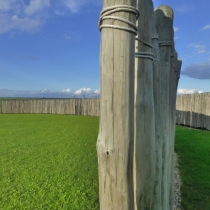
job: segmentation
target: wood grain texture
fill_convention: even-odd
[[[170,148],[169,155],[171,152],[172,156],[172,161],[171,159],[172,165],[170,166],[171,168],[171,179],[173,184],[174,174],[174,151],[175,135],[176,117],[176,102],[177,92],[178,80],[180,76],[180,73],[181,63],[178,59],[178,54],[175,49],[176,48],[172,48],[172,60],[170,82],[170,116],[171,114],[170,121],[170,126],[171,124],[170,133]],[[174,195],[174,191],[172,183],[170,187],[170,191],[169,200],[173,201]]]
[[[100,208],[102,210],[117,210],[134,210],[133,183],[133,163],[134,125],[134,115],[133,111],[134,103],[134,58],[135,36],[134,34],[122,30],[106,28],[103,28],[101,32],[101,53],[100,60],[101,82],[101,93],[100,104],[101,108],[100,117],[100,123],[99,134],[97,142],[98,163],[99,177],[99,186]],[[103,0],[103,9],[116,5],[127,5],[136,7],[136,0]],[[118,17],[123,18],[135,23],[136,19],[135,15],[125,12],[118,12],[113,14]],[[126,27],[130,27],[128,25],[117,20],[104,20],[104,24],[112,24]]]
[[[155,118],[154,107],[153,84],[153,63],[151,59],[145,58],[137,57],[135,61],[135,119],[134,123],[135,129],[135,139],[134,162],[134,175],[135,197],[136,201],[135,205],[136,209],[151,209],[154,204],[155,173],[155,161],[156,157],[155,150]],[[152,38],[153,16],[153,4],[151,0],[138,0],[137,7],[140,13],[140,18],[138,21],[138,34],[136,44],[136,52],[143,52],[152,53],[152,48],[142,43],[145,42],[151,45],[152,41],[151,36]],[[140,40],[144,41],[142,42],[138,40]]]
[[[154,38],[156,39],[152,39],[153,48],[153,52],[155,57],[155,59],[153,63],[153,83],[154,91],[153,89],[154,99],[155,123],[155,150],[156,154],[155,177],[155,181],[154,202],[154,210],[162,210],[162,202],[161,204],[162,198],[162,192],[161,188],[162,178],[162,134],[163,136],[162,129],[163,120],[161,117],[162,105],[161,96],[162,90],[163,78],[161,74],[160,63],[160,55],[158,42],[158,38]],[[153,36],[157,34],[157,31],[155,25],[155,21],[154,12],[153,15],[153,27],[152,32]]]
[[[163,78],[163,82],[161,90],[162,90],[161,95],[162,106],[161,117],[163,125],[162,130],[162,186],[161,190],[162,196],[162,209],[168,209],[168,210],[172,209],[171,187],[173,187],[172,172],[173,161],[172,140],[171,126],[172,121],[171,106],[171,92],[172,88],[171,83],[171,78],[172,60],[171,55],[174,46],[166,46],[162,45],[164,46],[160,46],[160,64],[161,74]],[[169,42],[173,43],[174,41],[173,34],[174,36],[173,25],[173,9],[165,5],[161,5],[155,9],[155,23],[157,32],[159,36],[159,42]]]

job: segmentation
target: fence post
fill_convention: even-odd
[[[150,209],[154,204],[155,171],[156,158],[155,149],[155,118],[154,107],[153,84],[153,61],[154,59],[152,41],[153,13],[154,12],[152,0],[138,0],[137,7],[139,11],[140,15],[138,23],[138,35],[136,41],[136,47],[135,74],[135,112],[134,125],[135,129],[134,158],[134,180],[135,198],[135,202],[136,209]]]
[[[172,142],[171,141],[171,117],[170,109],[171,111],[170,104],[171,104],[170,99],[170,92],[171,88],[170,84],[171,76],[171,55],[174,45],[174,41],[173,34],[174,36],[173,25],[173,10],[169,7],[165,5],[160,5],[162,6],[157,7],[155,11],[155,18],[156,26],[159,37],[160,62],[161,74],[163,78],[162,91],[161,95],[164,96],[161,98],[162,102],[162,107],[161,116],[163,124],[162,154],[162,186],[162,209],[172,209],[171,188],[173,186],[173,182],[171,174],[172,171],[171,168],[173,165],[173,155],[171,149]]]
[[[157,33],[157,30],[155,26],[155,16],[153,11],[153,24],[152,35],[152,39],[154,58],[155,58],[153,64],[153,73],[154,101],[155,121],[155,143],[156,157],[155,178],[155,188],[154,195],[155,193],[154,204],[154,210],[162,210],[162,192],[161,188],[162,178],[162,134],[163,136],[162,129],[162,124],[163,119],[161,118],[162,106],[162,90],[163,78],[161,74],[160,63],[160,58],[159,45],[158,43],[159,37]]]
[[[135,52],[134,54],[136,27],[135,29],[136,16],[138,16],[138,11],[135,9],[136,5],[136,0],[103,0],[103,10],[101,14],[100,24],[101,34],[101,53],[100,57],[101,81],[100,116],[100,123],[99,134],[97,142],[98,163],[99,177],[99,186],[100,208],[102,210],[114,209],[127,210],[134,210],[133,181],[133,150],[134,138],[133,134],[134,115],[134,64]]]

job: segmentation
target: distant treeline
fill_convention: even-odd
[[[176,107],[176,123],[178,124],[192,127],[197,128],[210,130],[210,93],[204,93],[200,94],[192,94],[177,96]]]
[[[12,113],[16,114],[29,113],[33,114],[37,113],[42,114],[65,114],[80,115],[99,116],[100,110],[100,108],[99,99],[23,99],[25,100],[18,99],[19,100],[15,99],[11,100],[2,100],[0,104],[1,112],[3,114]]]

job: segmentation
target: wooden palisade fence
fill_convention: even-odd
[[[0,103],[0,114],[30,114],[66,114],[79,115],[100,116],[100,103],[99,99],[88,98],[86,99],[56,99],[20,100],[2,100]],[[198,128],[210,130],[210,93],[202,93],[200,94],[189,94],[177,96],[176,101],[176,123],[182,125]],[[158,121],[155,124],[156,129],[155,131],[156,137],[155,141],[156,147],[159,147],[156,151],[158,157],[162,154],[161,150],[159,144],[161,144],[161,111],[157,111],[163,109],[163,104],[157,102],[161,96],[160,91],[160,86],[162,78],[163,77],[159,77],[160,68],[156,64],[158,60],[154,60],[153,65],[154,65],[153,78],[155,82],[153,83],[154,89],[154,99],[155,121]],[[161,159],[157,157],[156,161],[161,165]],[[157,171],[156,174],[157,180],[161,173]],[[154,47],[157,42],[157,39],[153,39]],[[155,46],[153,50],[158,50],[159,48],[155,49]],[[160,192],[160,188],[156,190]],[[180,64],[177,68],[180,69]]]
[[[170,7],[163,5],[154,10],[152,0],[104,0],[99,25],[101,32],[101,53],[100,57],[101,79],[101,89],[100,106],[98,99],[35,100],[13,101],[2,101],[1,113],[38,113],[61,114],[71,114],[100,116],[100,123],[97,144],[99,179],[100,210],[172,210],[173,192],[173,164],[176,105],[176,95],[181,66],[180,60],[174,46],[173,11]],[[186,102],[178,99],[181,108],[178,110],[183,111]],[[199,107],[196,101],[194,107]],[[201,110],[193,109],[203,114]],[[178,121],[182,122],[180,117]]]
[[[210,130],[210,93],[201,93],[199,94],[190,94],[177,96],[176,107],[177,111],[176,112],[176,123],[182,125],[198,128]]]
[[[159,210],[172,210],[173,192],[173,159],[174,149],[175,115],[176,94],[181,65],[174,47],[173,11],[170,7],[163,5],[158,7],[154,12],[152,0],[118,0],[114,1],[108,0],[104,0],[99,26],[101,31],[101,76],[100,125],[97,146],[99,170],[99,181],[100,209],[127,210],[144,210],[148,209]],[[139,11],[141,17],[137,21],[137,28],[135,25],[135,17]],[[134,63],[134,51],[136,59]]]
[[[1,113],[4,114],[10,113],[11,114],[43,114],[65,114],[80,115],[99,116],[100,112],[100,103],[99,99],[41,99],[37,100],[11,100],[1,101]]]

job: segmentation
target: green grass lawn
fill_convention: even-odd
[[[31,210],[37,209],[76,210],[99,210],[98,185],[97,157],[96,150],[96,143],[98,132],[99,119],[96,117],[91,117],[64,115],[42,115],[24,114],[14,115],[16,114],[0,115],[0,209],[6,210],[10,209]],[[175,150],[179,157],[179,162],[181,174],[181,178],[183,182],[182,189],[182,205],[184,210],[210,210],[210,132],[195,130],[184,127],[177,126],[176,133]]]
[[[179,157],[179,162],[181,177],[183,183],[181,188],[182,194],[182,206],[184,210],[210,210],[210,131],[204,131],[191,129],[184,127],[177,126],[176,131],[175,151],[176,151]]]
[[[58,210],[62,209],[75,210],[94,210],[99,209],[98,190],[98,175],[97,164],[96,143],[98,132],[99,119],[96,117],[72,116],[68,115],[28,115],[24,114],[18,115],[9,115],[0,115],[0,209],[4,210],[25,209],[29,210],[42,209]]]

